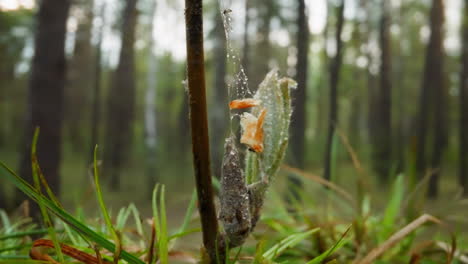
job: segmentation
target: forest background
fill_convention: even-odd
[[[236,81],[240,64],[248,77],[248,86],[253,92],[267,72],[273,68],[296,79],[299,84],[293,95],[294,110],[287,164],[326,178],[341,186],[354,186],[345,189],[358,196],[361,188],[373,193],[376,206],[387,199],[386,193],[398,174],[405,174],[409,190],[415,188],[421,180],[427,179],[427,196],[435,200],[427,210],[442,215],[468,188],[468,32],[468,5],[462,0],[403,0],[381,1],[357,0],[335,1],[274,0],[226,1],[205,1],[205,44],[209,106],[211,152],[214,176],[219,176],[224,139],[229,131],[228,101],[237,98],[228,92],[228,86],[245,85]],[[167,184],[169,205],[173,208],[183,207],[193,189],[187,95],[185,89],[185,39],[183,1],[128,0],[124,1],[84,0],[68,1],[43,1],[42,13],[37,2],[24,0],[0,0],[0,160],[14,165],[23,177],[30,178],[29,151],[33,128],[39,124],[42,130],[38,145],[39,161],[52,187],[67,207],[79,206],[91,211],[97,207],[89,194],[93,191],[91,183],[92,151],[98,145],[108,199],[115,208],[134,202],[141,208],[150,208],[148,201],[155,182]],[[1,181],[0,208],[15,209],[24,198],[11,184]],[[57,59],[60,63],[53,72],[30,71],[34,65]],[[49,14],[57,14],[62,24],[45,19]],[[65,34],[53,34],[51,38],[37,37],[60,29]],[[466,214],[453,220],[466,225]],[[169,213],[175,219],[181,212],[172,209]],[[277,180],[280,189],[284,180]]]

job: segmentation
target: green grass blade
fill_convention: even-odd
[[[44,195],[40,194],[28,183],[13,172],[10,168],[0,161],[0,167],[2,167],[4,172],[0,175],[4,176],[31,199],[38,203],[42,203],[50,211],[75,230],[100,246],[112,252],[115,252],[115,244],[114,244],[88,227],[58,206]],[[132,254],[122,250],[121,254],[121,258],[131,264],[145,264],[145,263]]]
[[[187,208],[183,221],[181,225],[176,233],[171,235],[168,239],[168,241],[172,241],[171,246],[170,244],[169,248],[172,248],[176,242],[177,238],[196,232],[200,230],[199,228],[190,230],[187,230],[189,224],[194,211],[196,206],[197,196],[196,191],[195,189],[192,193],[191,199]]]
[[[187,235],[199,232],[201,232],[201,228],[195,228],[181,232],[178,232],[168,237],[168,241],[173,241],[178,238],[183,237]]]
[[[293,247],[311,235],[319,230],[319,228],[315,228],[306,232],[302,232],[290,235],[273,246],[263,254],[263,258],[271,261],[281,254],[288,248]]]
[[[11,223],[9,219],[8,215],[5,211],[0,209],[0,218],[2,222],[2,226],[3,226],[5,230],[11,230]]]
[[[156,231],[156,237],[159,241],[160,237],[160,229],[159,214],[159,210],[157,201],[159,189],[159,184],[156,184],[152,195],[152,204],[153,218],[154,224]]]
[[[133,215],[137,232],[139,235],[139,236],[143,238],[144,236],[143,226],[142,226],[141,222],[141,218],[139,212],[136,207],[133,203],[131,203],[128,208],[128,209],[131,213]],[[145,246],[145,244],[143,240],[142,239],[140,245],[143,249]]]
[[[94,151],[94,180],[96,192],[96,194],[101,211],[105,221],[106,226],[108,231],[112,236],[118,247],[115,248],[114,255],[114,262],[116,262],[116,259],[120,257],[119,256],[121,251],[121,242],[120,237],[117,233],[116,230],[113,225],[109,214],[106,207],[103,197],[102,192],[99,181],[99,176],[97,162],[97,151],[98,147],[96,144]]]
[[[308,262],[306,263],[309,264],[319,264],[323,261],[328,257],[345,245],[345,244],[349,241],[344,239],[349,231],[351,227],[350,225],[347,229],[336,243],[330,248],[324,252],[320,255]]]
[[[20,238],[27,236],[44,235],[48,233],[48,229],[40,229],[36,230],[32,230],[28,231],[11,233],[7,235],[1,236],[0,237],[0,241],[4,240]],[[62,231],[58,231],[56,232],[60,232]]]
[[[0,260],[0,264],[17,264],[15,263],[22,264],[50,264],[50,262],[46,261],[32,260],[28,259],[24,259],[20,258],[22,259],[14,259],[4,260]],[[24,257],[27,258],[27,256]]]
[[[168,264],[168,245],[167,224],[167,220],[165,202],[165,186],[163,185],[161,186],[160,199],[160,218],[161,216],[160,223],[160,238],[158,242],[159,244],[159,255],[160,263],[163,264]]]
[[[382,223],[382,231],[378,233],[379,242],[382,242],[387,239],[397,226],[396,220],[397,221],[401,206],[404,194],[404,180],[403,175],[399,175],[393,184],[392,191],[390,195],[390,200],[385,210],[385,211]]]
[[[153,223],[156,233],[156,238],[157,244],[156,242],[155,247],[159,249],[160,237],[161,237],[160,232],[161,234],[160,225],[158,207],[157,200],[159,188],[159,184],[156,184],[152,195],[152,203],[153,219]],[[152,264],[156,263],[157,258],[153,258],[153,263],[150,264]],[[150,250],[155,251],[155,248],[150,248]]]
[[[38,193],[42,195],[42,190],[40,181],[39,174],[42,174],[40,167],[38,163],[37,154],[37,143],[39,135],[39,127],[36,127],[33,138],[30,156],[32,165],[32,174],[35,187]],[[45,224],[47,227],[49,235],[53,243],[55,252],[58,257],[60,262],[64,264],[64,257],[62,253],[60,244],[55,231],[54,226],[46,208],[43,204],[39,203],[40,211]]]
[[[115,229],[118,230],[122,230],[125,226],[129,216],[130,216],[130,212],[127,207],[124,207],[120,209],[117,215],[116,220]]]
[[[261,240],[261,241],[257,243],[255,253],[253,264],[261,264],[265,262],[263,257],[265,245],[265,241],[263,240]]]

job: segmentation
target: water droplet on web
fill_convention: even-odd
[[[221,8],[221,12],[226,40],[226,48],[227,54],[226,54],[228,69],[233,69],[233,73],[228,73],[228,77],[226,81],[227,85],[229,100],[230,101],[237,99],[240,99],[253,97],[253,94],[250,90],[248,86],[248,79],[244,69],[241,63],[241,57],[237,49],[233,47],[231,42],[230,35],[233,30],[232,25],[235,17],[233,17],[234,11],[225,6]],[[237,115],[236,113],[231,111],[230,113],[231,117],[231,125],[234,116]]]

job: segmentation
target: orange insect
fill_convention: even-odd
[[[261,100],[259,100],[251,98],[246,98],[244,99],[238,99],[234,100],[229,103],[229,107],[231,110],[234,109],[243,109],[258,106],[261,104]]]
[[[263,143],[264,133],[263,128],[264,120],[267,112],[264,107],[260,113],[258,118],[253,115],[249,113],[245,113],[242,115],[240,123],[242,127],[243,132],[241,137],[240,142],[249,146],[250,149],[258,153],[262,153],[264,148]]]

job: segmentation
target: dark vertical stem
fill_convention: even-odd
[[[468,193],[468,3],[465,1],[462,30],[463,46],[462,56],[461,60],[462,68],[460,76],[460,93],[459,97],[460,103],[460,110],[459,137],[460,142],[459,147],[459,182],[463,189],[464,194],[467,195]]]
[[[324,178],[330,181],[331,177],[331,158],[332,144],[333,138],[337,124],[338,120],[338,105],[337,101],[338,97],[338,91],[339,75],[342,62],[342,43],[341,35],[344,23],[344,14],[345,2],[346,1],[342,0],[339,7],[337,9],[337,22],[335,34],[336,49],[336,53],[330,65],[329,77],[330,79],[330,98],[328,126],[328,130],[325,153]]]
[[[211,263],[216,263],[216,253],[218,233],[218,225],[214,203],[211,177],[207,112],[206,99],[204,57],[203,34],[203,17],[202,0],[185,0],[186,41],[187,49],[187,67],[189,100],[192,143],[193,161],[194,165],[196,185],[199,204],[199,212],[201,217],[203,237],[203,243],[211,259]]]

